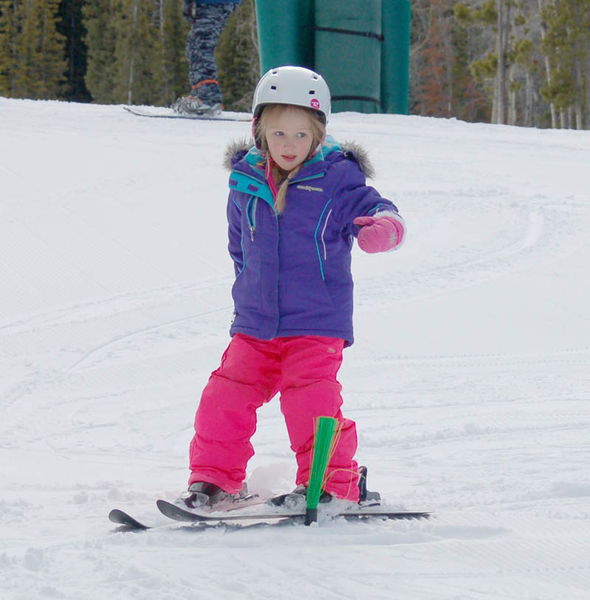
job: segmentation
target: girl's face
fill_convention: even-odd
[[[275,163],[282,169],[286,171],[291,171],[305,161],[311,153],[313,140],[313,134],[311,118],[305,111],[292,107],[282,107],[270,111],[266,118],[265,136],[270,154]]]

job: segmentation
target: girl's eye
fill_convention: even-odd
[[[302,139],[306,137],[308,135],[304,132],[299,132],[297,135],[298,138]]]

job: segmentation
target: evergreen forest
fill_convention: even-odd
[[[590,129],[590,0],[412,0],[412,22],[410,56],[410,114],[541,128]],[[185,57],[185,44],[188,26],[182,14],[183,0],[0,0],[0,96],[15,98],[52,99],[80,102],[168,105],[188,91],[188,68]],[[220,82],[227,110],[249,111],[253,88],[259,76],[255,0],[243,0],[228,22],[216,50]]]

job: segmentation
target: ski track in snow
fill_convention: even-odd
[[[0,425],[0,597],[11,600],[37,598],[175,600],[180,597],[353,599],[456,600],[587,600],[590,585],[590,315],[587,307],[590,211],[589,132],[530,130],[425,118],[344,113],[332,116],[330,127],[337,139],[354,139],[367,146],[378,173],[375,186],[398,205],[408,224],[408,240],[399,252],[369,257],[355,249],[356,343],[347,351],[342,371],[346,415],[358,421],[360,463],[369,465],[369,485],[400,509],[434,511],[432,520],[403,522],[335,522],[307,528],[293,525],[195,528],[170,522],[166,528],[134,534],[117,532],[106,516],[116,505],[151,524],[167,522],[155,510],[155,497],[174,498],[185,485],[187,452],[197,398],[229,340],[232,270],[226,251],[224,146],[230,139],[249,135],[249,124],[136,119],[120,108],[0,99],[0,187],[3,196],[0,217],[0,404],[3,416]],[[279,493],[293,485],[294,463],[277,401],[260,409],[249,486]]]

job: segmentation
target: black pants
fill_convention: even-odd
[[[221,91],[217,82],[218,76],[214,53],[218,40],[229,17],[235,9],[237,4],[230,2],[219,4],[196,4],[196,19],[193,23],[187,37],[186,46],[186,55],[189,65],[189,79],[192,89],[191,94],[196,95],[207,104],[222,103]]]

